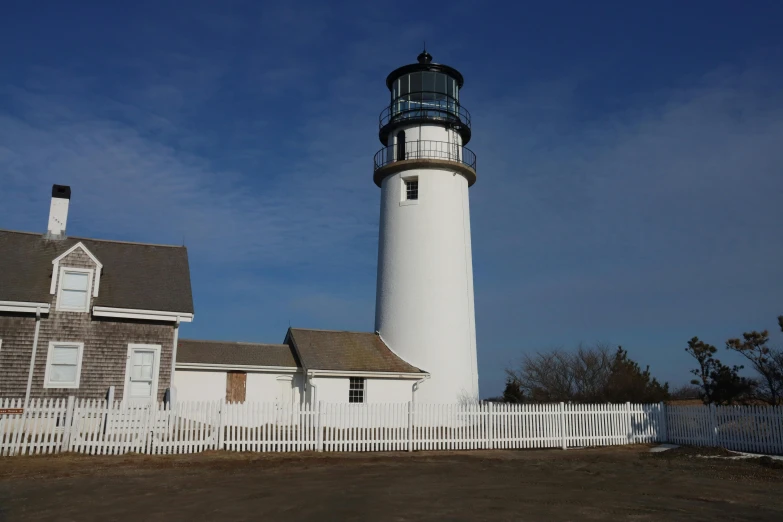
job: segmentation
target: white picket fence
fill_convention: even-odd
[[[783,454],[783,406],[712,406],[667,406],[667,417],[669,425],[669,441],[678,444],[723,447],[727,449],[755,453],[764,453]]]
[[[165,404],[128,405],[118,401],[33,399],[25,408],[21,400],[0,400],[0,456],[70,452],[103,455],[132,453],[157,454],[180,454],[214,450],[268,452],[315,451],[397,451],[550,448],[597,446],[670,441],[684,444],[713,445],[758,452],[783,453],[783,413],[780,408],[737,407],[733,408],[681,407],[658,404],[551,404],[529,405],[485,403],[469,404],[347,404],[283,405],[276,403],[179,402],[172,408]]]

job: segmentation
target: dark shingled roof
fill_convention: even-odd
[[[177,348],[177,363],[191,363],[204,364],[252,366],[301,367],[292,348],[285,344],[260,344],[236,342],[180,339]]]
[[[185,247],[145,244],[71,237],[61,240],[47,240],[40,234],[0,230],[0,301],[49,302],[51,298],[49,293],[53,266],[52,261],[75,244],[81,242],[103,265],[101,276],[99,295],[92,303],[97,306],[189,313],[194,313],[187,251]]]
[[[406,373],[426,373],[400,358],[389,349],[376,333],[333,331],[290,328],[289,335],[293,340],[304,365],[309,370],[364,371]]]

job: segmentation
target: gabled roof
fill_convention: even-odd
[[[80,241],[103,265],[100,280],[100,292],[93,302],[94,306],[189,313],[194,313],[187,251],[186,247],[147,244],[72,237],[61,240],[47,240],[41,234],[0,230],[0,301],[50,302],[50,286],[54,260]]]
[[[178,343],[176,360],[177,364],[188,364],[234,366],[260,366],[298,368],[300,365],[292,348],[286,344],[263,344],[236,342],[180,339]]]
[[[364,332],[335,331],[289,328],[287,339],[292,340],[303,365],[308,370],[323,370],[369,372],[418,373],[425,373],[402,359],[390,350],[377,334]]]

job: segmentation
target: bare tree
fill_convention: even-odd
[[[526,355],[519,367],[507,369],[507,380],[503,399],[512,402],[528,401],[533,402],[603,402],[612,401],[657,402],[668,398],[668,385],[660,383],[650,375],[649,369],[642,370],[637,363],[629,359],[626,351],[619,347],[614,352],[608,344],[598,344],[594,346],[580,345],[573,353],[558,349]]]
[[[693,400],[700,399],[700,388],[691,384],[686,384],[688,385],[683,385],[676,388],[670,393],[670,398],[673,400]]]
[[[599,344],[589,349],[580,345],[571,358],[571,371],[574,377],[573,399],[584,402],[602,402],[606,400],[606,390],[610,378],[612,366],[612,358],[610,346],[603,344]]]

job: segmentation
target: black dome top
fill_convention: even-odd
[[[387,86],[391,91],[393,82],[404,75],[415,72],[429,71],[434,72],[439,72],[447,75],[455,79],[459,88],[463,87],[464,79],[461,73],[452,67],[442,64],[432,63],[432,56],[426,50],[417,56],[418,63],[406,65],[398,68],[391,72],[387,77],[386,82]]]
[[[418,63],[423,64],[428,64],[432,62],[432,57],[426,50],[424,51],[418,55],[417,59]]]

